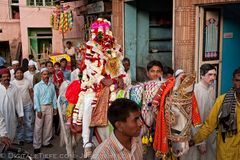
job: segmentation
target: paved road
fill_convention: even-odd
[[[61,147],[60,146],[59,141],[60,143],[60,139],[59,136],[55,136],[53,140],[52,141],[53,147],[51,148],[41,148],[41,153],[35,156],[36,160],[48,160],[46,159],[53,160],[57,160],[55,159],[62,160],[67,160],[68,154],[67,156],[65,146]],[[76,160],[80,160],[83,159],[83,149],[81,144],[79,144],[77,148],[76,155],[75,154]],[[33,148],[32,144],[24,144],[23,148],[27,150],[31,155],[34,155],[33,152]]]

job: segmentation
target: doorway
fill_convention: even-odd
[[[240,18],[239,20],[240,12],[240,4],[223,4],[225,5],[209,6],[199,7],[197,13],[199,18],[197,22],[197,51],[198,52],[195,61],[195,65],[197,73],[199,73],[199,69],[202,64],[208,63],[212,64],[216,67],[217,71],[216,90],[216,96],[217,96],[226,92],[232,87],[232,74],[235,69],[240,66],[240,44]],[[200,80],[200,74],[197,79]]]
[[[11,57],[10,50],[9,41],[0,41],[0,56],[4,58],[6,60],[7,64],[11,64]]]

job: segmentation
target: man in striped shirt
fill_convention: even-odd
[[[96,148],[91,159],[94,160],[106,160],[104,159],[113,160],[142,160],[143,158],[142,146],[141,141],[139,137],[142,125],[141,114],[137,104],[134,102],[128,99],[121,98],[114,101],[111,105],[108,110],[108,118],[114,128],[112,135]]]

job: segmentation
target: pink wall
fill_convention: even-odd
[[[0,33],[0,41],[9,41],[10,48],[10,52],[12,59],[15,59],[15,55],[17,50],[18,44],[19,43],[21,39],[20,26],[20,21],[15,19],[11,19],[10,14],[10,10],[8,4],[8,0],[0,0],[0,28],[2,29],[2,33]]]
[[[20,20],[21,32],[23,51],[23,58],[27,57],[29,53],[28,34],[28,28],[42,28],[51,27],[50,24],[50,15],[51,15],[54,8],[54,6],[48,7],[40,7],[42,8],[37,7],[33,7],[29,6],[30,7],[25,7],[26,6],[26,1],[18,1],[20,2],[20,6],[25,6],[20,8]],[[66,39],[78,39],[80,42],[83,38],[83,33],[81,33],[82,29],[79,29],[79,26],[83,25],[83,18],[77,17],[75,11],[74,12],[74,26],[72,30],[68,33],[65,36]],[[63,50],[62,35],[59,31],[53,30],[52,42],[53,52],[62,52]],[[83,5],[82,4],[82,2],[71,2],[71,8],[73,11],[75,7]]]

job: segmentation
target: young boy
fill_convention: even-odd
[[[58,91],[60,86],[64,80],[64,75],[62,70],[61,72],[61,64],[58,62],[57,61],[54,65],[54,69],[53,82],[56,88],[57,94],[58,96]]]
[[[163,67],[160,61],[154,60],[152,61],[150,61],[147,65],[147,75],[149,80],[160,80],[161,82],[162,78],[163,72]]]

